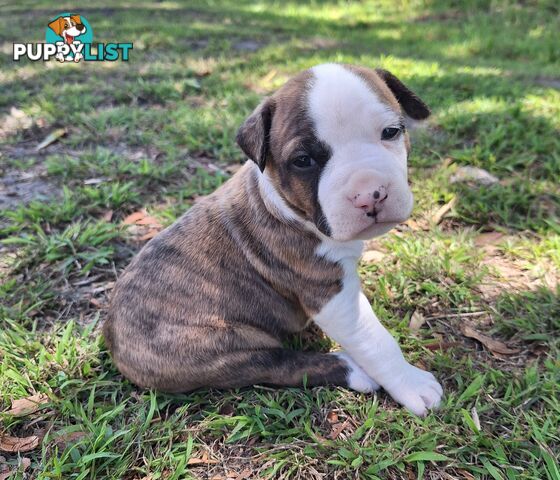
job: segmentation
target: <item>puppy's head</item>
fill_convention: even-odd
[[[409,141],[405,126],[405,116],[417,120],[426,119],[430,113],[428,107],[390,72],[346,65],[327,64],[317,66],[300,74],[289,81],[279,90],[260,104],[240,128],[237,137],[238,143],[247,156],[257,163],[262,173],[279,195],[290,212],[305,221],[310,222],[325,235],[339,241],[370,238],[390,230],[394,225],[407,219],[412,210],[413,198],[407,180],[407,161]]]
[[[66,43],[72,43],[75,37],[83,34],[87,31],[87,27],[82,23],[80,15],[72,15],[68,17],[59,17],[48,24],[48,25],[55,33],[63,38]]]

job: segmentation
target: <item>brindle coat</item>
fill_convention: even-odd
[[[314,254],[321,240],[301,223],[282,220],[268,210],[258,185],[259,168],[265,170],[274,187],[293,211],[328,235],[329,227],[324,220],[317,197],[318,178],[296,175],[290,170],[291,160],[301,150],[311,152],[317,161],[326,163],[330,155],[329,147],[318,140],[305,110],[305,98],[311,75],[308,70],[294,78],[270,98],[265,99],[240,129],[237,140],[242,149],[255,163],[249,162],[218,190],[195,205],[175,223],[148,243],[131,263],[119,279],[114,290],[109,314],[104,326],[104,336],[117,366],[124,375],[138,385],[174,392],[187,391],[201,387],[229,388],[260,384],[298,386],[306,380],[308,385],[347,385],[348,366],[336,355],[293,351],[282,347],[282,339],[288,334],[302,330],[308,321],[331,298],[342,289],[342,266]],[[411,92],[390,74],[355,68],[390,107],[400,110],[398,99],[403,109],[414,118],[425,118],[417,101],[407,108]]]

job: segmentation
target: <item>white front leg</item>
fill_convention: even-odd
[[[353,265],[347,261],[344,265],[346,272],[342,291],[330,300],[314,318],[315,323],[344,349],[352,358],[373,380],[379,384],[396,400],[416,415],[425,416],[428,410],[439,406],[443,392],[442,388],[433,375],[410,364],[406,361],[396,341],[377,319],[365,295],[361,291],[358,276]],[[348,271],[351,267],[353,272]]]

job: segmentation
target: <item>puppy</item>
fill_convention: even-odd
[[[59,17],[48,24],[48,25],[58,36],[62,37],[64,43],[68,44],[81,43],[78,41],[74,42],[75,37],[82,35],[87,31],[87,27],[82,23],[80,15],[72,15],[68,17]],[[78,62],[83,58],[83,54],[79,53],[76,53],[73,58],[68,55],[65,60]],[[56,57],[58,61],[63,62],[65,61],[64,55],[60,52]]]
[[[136,256],[116,284],[103,335],[119,370],[135,384],[170,392],[183,392],[203,387],[234,388],[258,384],[297,386],[336,385],[368,393],[382,387],[397,401],[421,417],[439,405],[443,390],[432,374],[407,363],[396,341],[380,323],[361,289],[356,269],[365,240],[385,233],[410,215],[414,200],[407,181],[407,158],[410,146],[404,116],[417,120],[426,119],[430,113],[424,102],[388,71],[347,65],[323,64],[300,73],[258,106],[239,129],[236,141],[250,160],[232,178],[153,239]],[[310,319],[345,350],[328,354],[284,349],[282,338],[303,329]]]

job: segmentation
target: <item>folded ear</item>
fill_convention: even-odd
[[[77,24],[82,24],[80,15],[72,15],[70,18]]]
[[[57,34],[55,35],[60,35],[64,29],[65,25],[65,20],[61,17],[59,17],[48,24],[48,26]]]
[[[246,119],[237,132],[236,141],[245,154],[258,165],[261,171],[264,171],[267,157],[269,153],[269,140],[270,132],[274,110],[274,101],[270,98],[265,98],[256,108],[250,116]]]
[[[431,112],[428,106],[413,92],[389,71],[382,69],[376,69],[375,71],[386,84],[392,92],[407,115],[414,120],[422,120],[427,118],[430,116]]]

